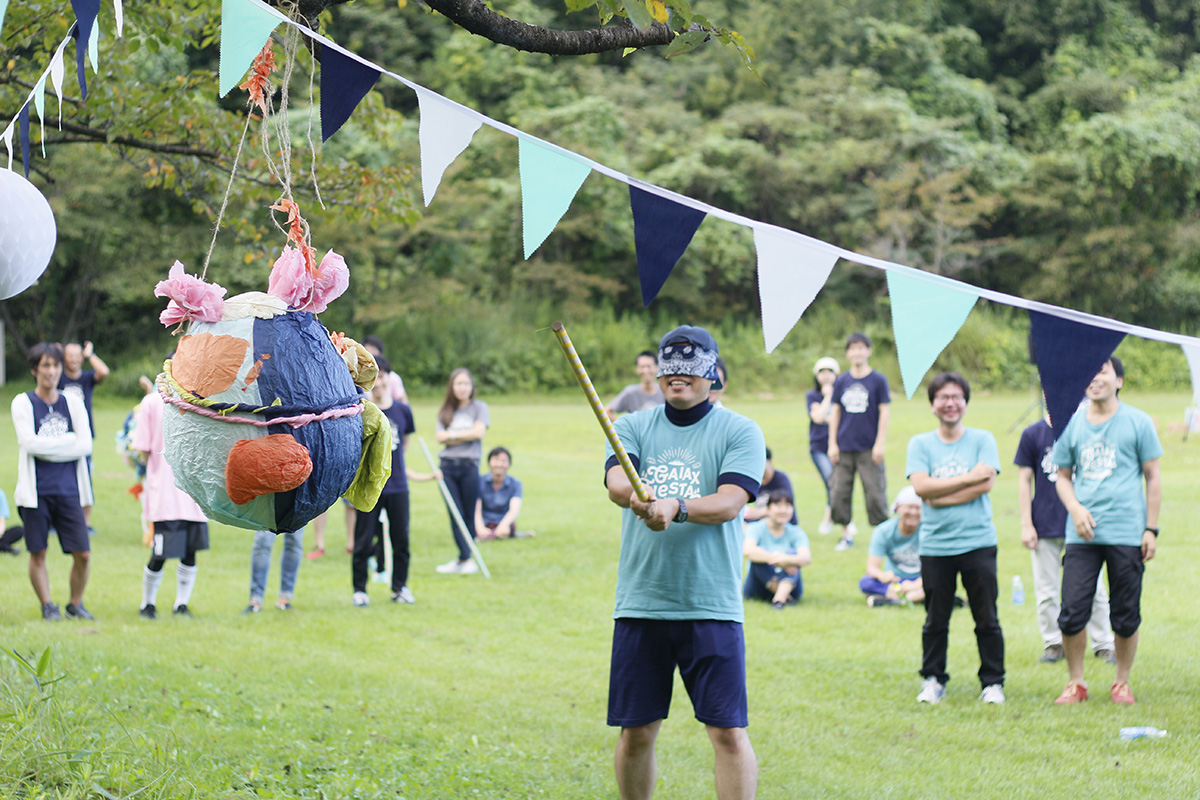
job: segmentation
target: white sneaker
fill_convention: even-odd
[[[461,564],[456,558],[444,564],[436,566],[436,572],[443,574],[457,574],[461,572]]]
[[[933,704],[937,704],[943,699],[945,692],[945,686],[932,677],[928,677],[923,680],[920,691],[917,697],[917,702],[923,702]]]
[[[357,607],[365,607],[369,605],[369,598],[366,592],[355,592],[353,596],[353,605]]]
[[[479,572],[479,567],[473,558],[460,564],[459,574],[474,574]]]
[[[852,521],[845,526],[844,532],[844,536],[848,537],[852,539],[856,536],[858,532],[856,526]]]
[[[410,604],[415,604],[415,599],[410,589],[406,585],[397,592],[392,594],[392,602]]]
[[[829,520],[824,520],[818,525],[818,534],[827,535],[833,532],[834,528],[834,524]]]
[[[391,585],[391,576],[390,572],[371,572],[371,582]]]
[[[1004,704],[1006,699],[1001,684],[993,684],[983,688],[980,696],[980,700],[985,703],[992,704]]]
[[[844,551],[854,546],[854,540],[852,536],[847,535],[840,538],[838,542],[835,546],[835,551]]]

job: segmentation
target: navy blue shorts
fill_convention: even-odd
[[[693,705],[696,719],[705,724],[723,728],[743,728],[748,726],[748,704],[746,690],[745,648],[742,623],[711,620],[656,620],[623,618],[615,620],[614,628],[607,725],[627,728],[638,727],[667,718],[672,695],[674,672],[677,667]]]
[[[78,495],[39,495],[37,508],[18,507],[25,530],[26,549],[33,554],[47,550],[50,528],[56,529],[63,553],[90,552],[90,543],[87,526]]]

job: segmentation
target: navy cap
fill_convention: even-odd
[[[695,326],[682,325],[672,330],[662,337],[658,350],[658,364],[657,377],[673,375],[689,375],[704,378],[713,381],[712,389],[721,389],[723,385],[717,370],[718,346],[715,340],[705,329]]]

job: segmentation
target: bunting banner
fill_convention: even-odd
[[[462,107],[432,92],[421,91],[417,93],[420,114],[419,131],[420,157],[424,203],[429,206],[447,168],[467,147],[482,123],[469,113],[465,113]]]
[[[381,74],[378,70],[345,55],[339,49],[323,47],[320,52],[321,74],[320,110],[322,130],[322,143],[326,141],[344,125],[361,101],[376,83]]]
[[[52,85],[58,100],[58,117],[59,127],[61,130],[63,97],[63,85],[65,74],[64,58],[65,54],[65,39],[57,48],[52,58],[49,70]]]
[[[43,74],[33,89],[33,96],[34,106],[38,116],[40,128],[40,142],[42,158],[46,159],[45,142],[45,126],[44,122],[45,108],[45,85],[47,77],[46,73]]]
[[[1200,343],[1196,344],[1186,344],[1182,346],[1189,368],[1193,391],[1192,406],[1200,410]]]
[[[239,83],[281,19],[264,5],[246,0],[223,0],[221,15],[221,34],[218,89],[219,96],[223,97]]]
[[[565,155],[559,150],[525,137],[519,137],[519,166],[522,206],[522,222],[524,253],[526,260],[542,244],[565,214],[579,189],[591,172],[591,166]]]
[[[8,4],[8,0],[0,0],[0,34],[3,30],[4,21]]]
[[[99,73],[99,49],[100,27],[98,24],[93,24],[88,42],[88,56],[94,74]]]
[[[117,38],[122,38],[123,34],[123,7],[122,0],[113,0],[115,24],[115,33]]]
[[[808,244],[798,242],[784,230],[762,226],[753,229],[757,260],[757,273],[765,349],[769,354],[781,343],[805,312],[825,284],[838,259],[838,254],[828,246],[815,240]]]
[[[85,69],[85,57],[92,35],[92,29],[96,22],[100,9],[100,0],[71,0],[71,5],[75,13],[77,23],[73,30],[76,46],[76,54],[77,76],[79,82],[82,100],[86,102],[87,96]]]
[[[690,243],[705,216],[704,212],[630,184],[629,188],[634,227],[635,248],[644,307],[648,307],[658,294],[676,264]]]
[[[29,107],[27,102],[18,113],[18,130],[17,134],[20,139],[20,146],[22,157],[24,176],[28,180],[30,168],[29,118]]]
[[[12,140],[14,128],[14,122],[10,121],[0,138],[4,142],[7,153],[7,169],[12,170],[13,154]]]
[[[893,331],[902,379],[907,398],[911,399],[926,373],[946,346],[952,341],[966,320],[979,296],[966,290],[965,285],[914,271],[888,270],[886,275],[891,307]]]
[[[1124,338],[1126,334],[1035,311],[1029,310],[1032,347],[1056,440],[1061,433],[1084,397],[1088,385]]]

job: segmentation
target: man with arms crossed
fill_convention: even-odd
[[[1108,565],[1110,613],[1115,639],[1116,675],[1109,694],[1114,703],[1132,705],[1135,701],[1128,679],[1137,648],[1144,564],[1155,556],[1161,495],[1159,459],[1163,452],[1152,421],[1146,413],[1120,402],[1116,396],[1123,384],[1124,368],[1116,356],[1108,359],[1086,389],[1087,405],[1075,412],[1055,446],[1053,457],[1058,469],[1057,492],[1070,515],[1063,566],[1062,606],[1058,620],[1070,677],[1056,704],[1075,704],[1088,698],[1083,666],[1086,647],[1086,630],[1101,565]]]
[[[617,781],[622,800],[651,798],[657,777],[655,741],[670,704],[674,672],[677,665],[698,719],[704,723],[715,752],[716,789],[719,800],[754,797],[757,785],[757,762],[745,728],[748,723],[741,587],[743,534],[741,511],[756,496],[765,465],[765,440],[756,422],[708,402],[709,387],[720,384],[716,369],[717,344],[705,329],[683,325],[664,336],[658,350],[658,381],[667,399],[664,407],[622,417],[614,424],[623,444],[654,500],[641,502],[610,448],[605,472],[610,501],[623,508],[610,681],[608,724],[622,728],[614,759]]]
[[[922,688],[916,700],[936,704],[942,699],[949,676],[946,671],[950,621],[958,579],[960,574],[974,620],[980,667],[978,673],[983,703],[1004,704],[1004,641],[997,611],[997,540],[989,494],[1001,467],[996,442],[991,432],[967,427],[962,423],[970,398],[969,383],[959,373],[943,372],[931,379],[927,392],[939,426],[933,431],[915,436],[909,441],[906,470],[911,484],[924,503],[919,531],[922,584],[926,594],[926,617],[923,630]]]

